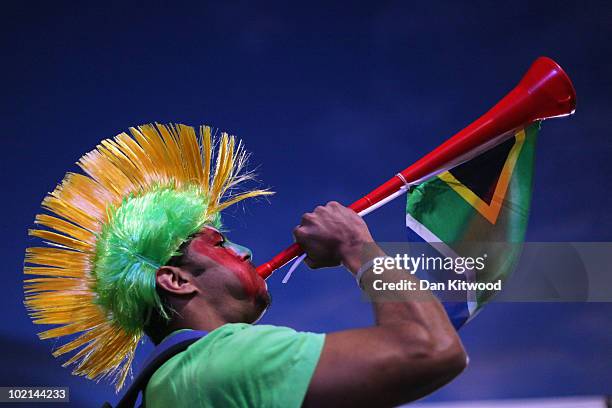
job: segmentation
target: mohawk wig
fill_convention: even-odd
[[[96,380],[110,376],[117,390],[121,389],[129,373],[135,350],[143,335],[147,317],[153,308],[163,316],[168,317],[155,290],[155,271],[177,253],[179,247],[205,225],[220,226],[220,211],[243,199],[272,193],[266,190],[253,190],[240,193],[235,192],[237,184],[252,178],[252,174],[244,171],[248,156],[241,143],[223,132],[219,141],[213,140],[210,127],[200,126],[198,138],[194,129],[184,125],[164,125],[157,124],[130,128],[131,136],[123,132],[113,139],[106,139],[94,150],[84,155],[77,164],[87,174],[67,173],[62,182],[43,201],[42,206],[52,214],[37,214],[35,223],[47,228],[29,230],[30,235],[44,239],[47,246],[27,248],[24,272],[38,277],[25,280],[25,304],[34,323],[60,325],[38,334],[41,339],[69,336],[75,337],[55,350],[54,357],[76,351],[63,366],[74,365],[73,374]]]

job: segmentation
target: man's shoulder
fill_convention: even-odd
[[[211,372],[221,370],[224,377],[249,368],[257,367],[263,361],[270,363],[274,361],[292,360],[307,351],[319,353],[323,343],[324,335],[310,332],[301,332],[289,327],[272,325],[255,325],[244,323],[230,323],[219,327],[193,343],[185,350],[172,357],[161,366],[154,375],[157,380],[177,371],[197,373],[203,371]]]
[[[147,388],[147,397],[156,398],[171,393],[174,399],[180,398],[196,383],[208,400],[220,401],[231,394],[234,399],[244,397],[244,401],[253,401],[263,397],[262,390],[267,390],[264,394],[273,399],[285,400],[294,391],[297,383],[302,390],[296,398],[301,400],[312,375],[323,345],[324,334],[300,332],[288,327],[271,325],[253,325],[241,323],[224,325],[212,331],[166,362],[153,376]]]
[[[301,332],[289,327],[265,324],[229,323],[214,330],[190,346],[187,351],[194,351],[211,346],[232,345],[239,343],[255,340],[259,343],[269,341],[273,342],[278,341],[289,340],[298,337],[307,336],[321,336],[323,335],[309,332]]]
[[[266,324],[231,323],[228,323],[212,331],[210,334],[214,334],[218,333],[226,335],[229,334],[242,334],[247,335],[270,334],[278,333],[283,334],[292,334],[301,333],[290,327]]]

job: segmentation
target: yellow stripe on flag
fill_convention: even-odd
[[[508,155],[501,172],[490,204],[488,204],[484,201],[469,188],[459,181],[448,171],[438,175],[438,178],[445,182],[456,192],[471,205],[492,224],[496,223],[498,217],[511,180],[514,169],[526,137],[524,129],[522,129],[515,134],[515,142]]]

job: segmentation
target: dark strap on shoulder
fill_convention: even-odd
[[[116,406],[116,408],[134,408],[140,392],[144,393],[145,389],[150,379],[157,369],[161,367],[164,363],[177,354],[185,350],[192,344],[206,335],[208,332],[200,331],[191,330],[180,332],[173,334],[160,343],[153,351],[144,363],[139,373]],[[105,403],[105,407],[110,407],[109,403]]]

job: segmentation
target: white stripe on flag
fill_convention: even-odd
[[[432,246],[436,250],[444,256],[451,258],[459,258],[458,254],[431,231],[408,213],[406,213],[406,226],[413,231]],[[473,315],[477,308],[476,291],[472,290],[467,290],[467,304],[470,317]],[[476,280],[474,269],[466,269],[465,273],[467,282],[475,282]]]

